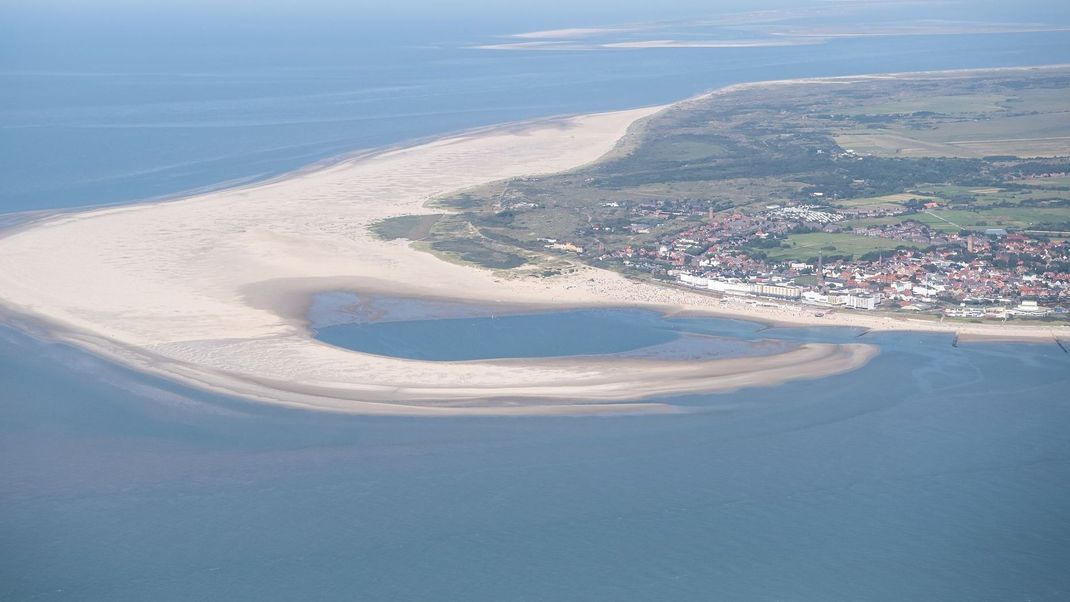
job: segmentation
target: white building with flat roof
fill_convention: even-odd
[[[867,310],[875,310],[882,300],[881,294],[873,294],[863,293],[861,294],[848,294],[844,300],[844,305],[849,308]]]

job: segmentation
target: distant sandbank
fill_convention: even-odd
[[[696,362],[595,357],[443,362],[405,360],[343,350],[314,340],[302,312],[313,294],[334,290],[373,291],[399,296],[424,296],[485,303],[519,304],[542,307],[641,306],[667,311],[693,311],[767,321],[969,333],[1051,340],[1051,329],[922,323],[843,313],[815,317],[812,311],[755,307],[683,289],[633,281],[615,273],[588,267],[550,278],[476,269],[443,261],[402,241],[375,238],[368,227],[384,218],[436,212],[425,205],[438,196],[501,179],[565,171],[592,162],[613,149],[631,125],[664,107],[648,108],[553,119],[489,129],[349,159],[268,182],[174,200],[59,214],[11,229],[0,238],[0,304],[6,312],[46,326],[52,336],[147,372],[215,391],[273,403],[340,412],[400,414],[516,414],[672,411],[665,403],[618,403],[698,391],[722,391],[832,375],[859,368],[877,352],[874,346],[810,344],[777,356]]]

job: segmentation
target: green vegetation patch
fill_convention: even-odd
[[[939,197],[920,194],[902,193],[898,193],[881,196],[850,199],[837,201],[837,205],[841,207],[862,207],[875,206],[900,205],[912,200],[917,200],[922,202],[926,202],[939,200]]]
[[[422,240],[428,237],[433,227],[443,215],[439,214],[431,215],[410,215],[387,218],[376,223],[371,226],[372,231],[379,237],[386,240],[404,239],[409,240]]]
[[[844,224],[859,227],[878,225],[888,225],[910,221],[920,222],[933,230],[944,232],[973,231],[982,231],[989,228],[999,228],[1011,230],[1041,230],[1070,231],[1070,207],[1029,207],[1011,206],[1009,207],[988,207],[975,210],[938,210],[915,213],[908,216],[901,216],[852,220]]]
[[[724,138],[709,136],[685,135],[668,138],[655,139],[647,143],[641,150],[646,160],[659,161],[695,161],[707,159],[724,157],[732,151],[726,147]]]
[[[988,228],[1029,229],[1047,224],[1059,224],[1070,221],[1070,208],[999,207],[995,207],[976,211],[960,211],[952,210],[918,214],[911,217],[933,229],[950,232],[962,229],[971,230],[982,230]]]
[[[458,238],[460,239],[442,240],[431,243],[432,250],[454,256],[461,261],[492,269],[510,269],[526,264],[527,260],[520,255],[496,249],[479,240],[468,238]]]
[[[972,113],[989,113],[1005,110],[1009,99],[1003,95],[937,95],[933,96],[918,96],[904,97],[864,104],[845,110],[843,114],[854,115],[884,115],[922,113],[944,113],[949,114]]]
[[[792,234],[776,248],[762,249],[771,260],[814,260],[820,255],[827,257],[842,256],[858,257],[873,252],[890,251],[900,248],[917,248],[921,245],[904,241],[842,233],[819,233]]]
[[[1044,114],[997,116],[982,120],[972,119],[935,122],[919,128],[907,128],[899,126],[848,130],[835,136],[838,145],[860,152],[889,157],[948,157],[979,158],[989,156],[1052,157],[1070,155],[1070,99],[1062,111]]]
[[[1047,189],[1065,189],[1070,188],[1070,176],[1055,176],[1057,177],[1040,178],[1017,180],[1012,183],[1036,188]]]

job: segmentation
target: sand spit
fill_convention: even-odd
[[[516,361],[422,362],[352,352],[314,341],[300,311],[312,293],[330,290],[373,291],[464,300],[557,307],[594,305],[641,306],[803,322],[836,323],[842,318],[813,318],[810,312],[782,316],[750,305],[728,306],[715,297],[687,290],[631,281],[615,273],[584,267],[571,274],[551,278],[519,277],[452,264],[411,248],[405,241],[379,241],[368,226],[387,217],[435,212],[424,205],[435,196],[505,178],[559,172],[589,163],[611,150],[632,123],[661,109],[654,107],[550,120],[485,130],[364,156],[265,183],[174,200],[55,215],[8,231],[0,240],[0,306],[9,313],[45,326],[53,336],[139,369],[207,389],[275,403],[340,412],[403,414],[516,414],[672,411],[660,403],[612,403],[652,396],[773,384],[843,372],[864,364],[877,350],[867,345],[810,345],[773,357],[701,362],[599,358],[576,358]],[[904,327],[877,320],[865,327]],[[919,330],[948,329],[937,324],[919,324]]]

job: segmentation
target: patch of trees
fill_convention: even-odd
[[[1066,173],[1070,172],[1070,161],[1063,159],[1046,161],[1038,160],[1033,160],[1018,162],[1012,165],[1002,166],[997,171],[998,174],[1009,178],[1034,176],[1055,173]]]
[[[779,248],[783,246],[782,241],[773,237],[769,237],[764,239],[757,238],[749,242],[748,246],[752,248],[761,249],[768,249]]]
[[[511,227],[516,216],[515,212],[511,210],[504,210],[496,213],[473,215],[472,217],[474,221],[481,225],[500,227]]]
[[[1070,232],[1070,221],[1064,221],[1062,222],[1048,222],[1041,224],[1037,224],[1030,229],[1033,229],[1045,230],[1055,232]]]

